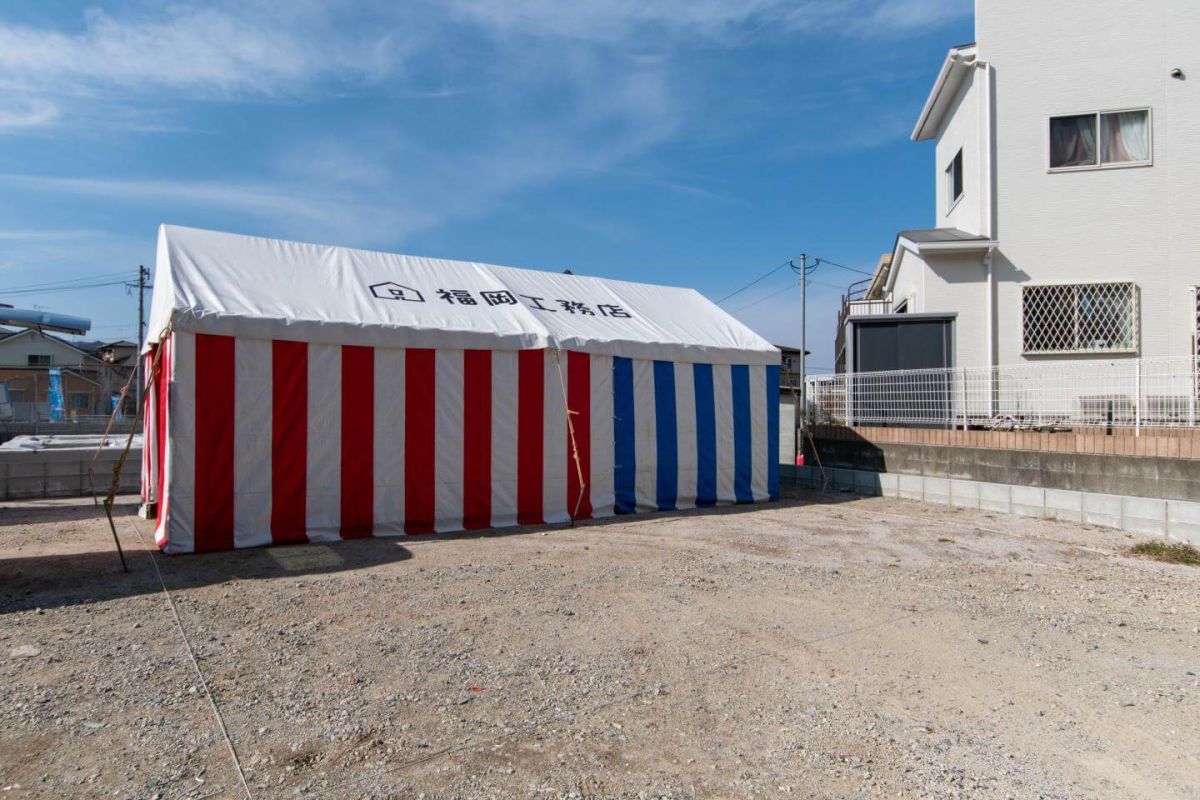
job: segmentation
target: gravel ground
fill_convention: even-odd
[[[1120,532],[886,500],[794,493],[778,504],[472,535],[389,539],[156,559],[256,798],[670,798],[749,797],[1200,798],[1200,570],[1132,559],[1122,553],[1134,540]],[[0,505],[0,798],[245,798],[208,698],[137,531],[149,541],[149,526],[120,505],[118,522],[133,574],[121,574],[104,518],[87,500]]]

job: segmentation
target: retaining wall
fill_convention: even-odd
[[[14,500],[39,498],[89,496],[93,493],[88,470],[94,451],[81,449],[0,452],[0,500]],[[94,469],[96,491],[102,496],[106,494],[112,477],[112,468],[120,454],[120,448],[108,448],[101,452]],[[122,472],[120,486],[122,492],[140,492],[141,447],[130,450]]]
[[[1137,533],[1161,536],[1200,545],[1200,502],[1070,490],[914,474],[904,474],[860,469],[826,468],[823,473],[817,466],[786,467],[781,478],[805,487],[870,496],[894,497],[984,511],[1110,527]]]

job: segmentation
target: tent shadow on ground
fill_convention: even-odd
[[[40,499],[6,502],[0,509],[0,528],[18,525],[36,525],[69,522],[87,521],[104,517],[103,507],[90,501],[79,502],[77,498],[71,498],[76,502],[66,502],[54,499]],[[131,500],[118,500],[113,507],[114,518],[118,519],[135,513],[139,502]]]
[[[21,611],[90,604],[162,592],[148,553],[142,549],[125,550],[130,573],[123,573],[115,548],[82,552],[0,558],[0,615]],[[366,568],[407,560],[413,556],[400,538],[376,538],[360,540],[250,549],[173,557],[155,553],[168,589],[175,591],[239,581],[319,575]],[[118,518],[118,529],[127,548],[132,543],[125,520]]]
[[[156,555],[165,581],[172,592],[238,581],[330,574],[406,561],[414,556],[408,545],[420,547],[448,541],[526,536],[571,529],[569,523],[561,523],[405,537],[385,537],[172,556]],[[161,592],[148,552],[136,549],[125,552],[131,571],[123,574],[115,549],[0,558],[0,616],[14,612],[89,604]],[[584,530],[618,524],[657,524],[683,519],[715,516],[736,518],[761,511],[802,508],[807,505],[851,502],[862,498],[851,494],[796,489],[784,485],[782,499],[775,502],[613,516],[577,522],[575,529]],[[103,511],[91,505],[68,506],[41,504],[21,511],[24,523],[32,524],[103,519]],[[128,526],[135,504],[119,504],[113,511],[124,545],[132,544]]]

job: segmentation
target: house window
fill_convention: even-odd
[[[1142,165],[1151,163],[1151,144],[1150,113],[1148,109],[1132,110],[1051,117],[1049,121],[1049,149],[1051,170]]]
[[[27,366],[50,366],[52,363],[52,356],[47,354],[27,354]]]
[[[947,211],[951,210],[961,198],[964,190],[963,177],[963,154],[961,148],[956,154],[946,169],[947,207]]]
[[[1136,352],[1138,339],[1138,293],[1135,283],[1093,283],[1089,284],[1029,285],[1022,286],[1023,352],[1029,354]]]
[[[69,395],[69,407],[71,410],[82,411],[88,410],[90,406],[90,397],[89,393],[83,392],[71,392]]]

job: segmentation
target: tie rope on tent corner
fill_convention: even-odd
[[[555,346],[554,351],[555,359],[566,416],[571,452],[579,483],[579,490],[573,507],[570,512],[570,521],[573,528],[577,519],[579,509],[588,487],[585,480],[572,417],[580,413],[570,409],[566,384],[563,374],[560,356],[561,349]]]
[[[128,574],[129,570],[112,516],[112,509],[120,484],[121,473],[131,450],[133,440],[142,417],[145,401],[136,408],[124,448],[112,467],[112,477],[103,504],[113,538],[124,571]],[[101,504],[97,498],[94,477],[94,471],[97,460],[104,447],[119,412],[138,373],[136,367],[122,388],[118,401],[110,416],[104,433],[88,465],[88,473],[94,502]],[[160,367],[162,350],[161,345],[155,349],[150,368],[141,384],[141,396],[145,399],[148,387],[152,385]],[[173,322],[169,322],[159,334],[158,341],[162,342],[171,332]]]

